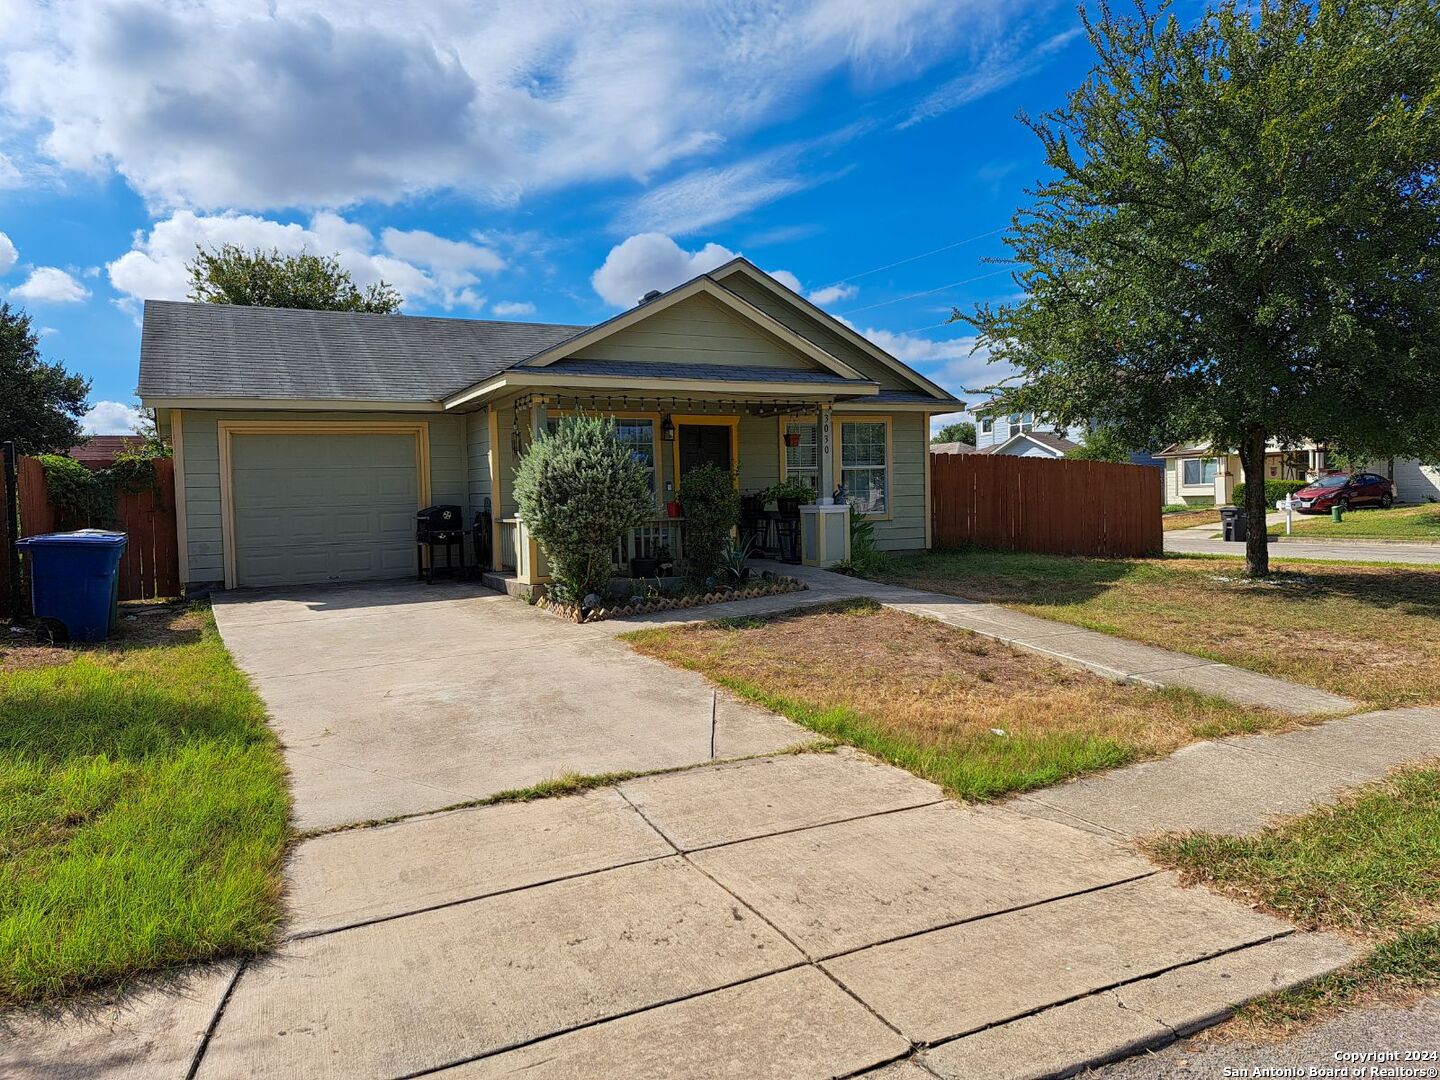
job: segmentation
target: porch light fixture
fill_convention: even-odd
[[[675,439],[675,426],[670,416],[667,415],[662,418],[661,431],[662,439],[667,442],[673,442]]]

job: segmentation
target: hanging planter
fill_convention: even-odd
[[[801,443],[801,434],[797,432],[787,432],[784,436],[784,442],[786,446],[792,448],[799,447]]]

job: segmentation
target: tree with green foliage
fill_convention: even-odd
[[[190,299],[202,303],[317,310],[350,311],[389,314],[398,310],[404,298],[384,280],[359,289],[348,270],[343,269],[335,255],[323,256],[307,252],[286,255],[278,250],[246,249],[234,244],[225,244],[209,251],[197,245],[197,256],[187,265],[191,284]]]
[[[89,379],[68,372],[60,362],[46,363],[40,356],[38,336],[32,329],[30,316],[6,303],[0,303],[0,442],[13,441],[19,454],[37,455],[62,451],[81,442],[84,435],[80,420],[89,410],[87,399],[91,384]]]
[[[1088,429],[1077,447],[1066,452],[1065,457],[1074,460],[1084,460],[1115,463],[1129,463],[1132,450],[1131,446],[1112,429],[1107,427],[1093,427]]]
[[[1440,0],[1230,0],[1186,26],[1166,10],[1119,18],[1104,6],[1085,25],[1097,62],[1066,104],[1037,120],[1021,119],[1040,137],[1050,171],[1007,235],[1025,298],[1013,304],[983,305],[965,316],[994,360],[1018,372],[995,389],[1005,410],[1036,411],[1065,424],[1097,420],[1133,446],[1188,439],[1238,449],[1247,477],[1263,477],[1267,443],[1315,439],[1360,457],[1433,456],[1440,441],[1440,63]],[[1263,484],[1246,487],[1247,567],[1253,576],[1269,573]]]
[[[647,520],[656,510],[647,467],[633,457],[632,450],[616,439],[614,420],[579,414],[560,418],[555,432],[541,432],[515,468],[514,495],[521,520],[546,554],[557,600],[580,604],[593,593],[603,598],[612,575],[611,557],[623,533]]]
[[[976,425],[972,422],[955,422],[943,426],[932,436],[931,443],[942,443],[959,442],[974,446],[976,442]]]

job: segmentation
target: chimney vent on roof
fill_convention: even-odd
[[[661,296],[663,294],[658,290],[650,290],[637,302],[641,305],[645,304]]]

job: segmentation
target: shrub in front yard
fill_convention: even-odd
[[[1310,481],[1300,480],[1291,480],[1271,479],[1265,481],[1265,497],[1267,509],[1273,509],[1276,503],[1309,485]],[[1235,485],[1232,495],[1232,503],[1237,506],[1244,506],[1246,485],[1243,480]]]
[[[654,496],[650,489],[646,467],[632,458],[632,451],[616,440],[614,422],[607,418],[578,415],[561,419],[554,433],[542,432],[516,467],[514,490],[520,518],[546,554],[553,582],[550,590],[562,601],[579,602],[592,593],[604,595],[612,573],[611,560],[616,544],[625,531],[642,523],[654,512]]]
[[[739,518],[740,496],[731,472],[712,464],[707,464],[691,469],[683,478],[680,495],[685,523],[685,554],[693,577],[702,580],[715,576],[720,572],[726,547]]]

